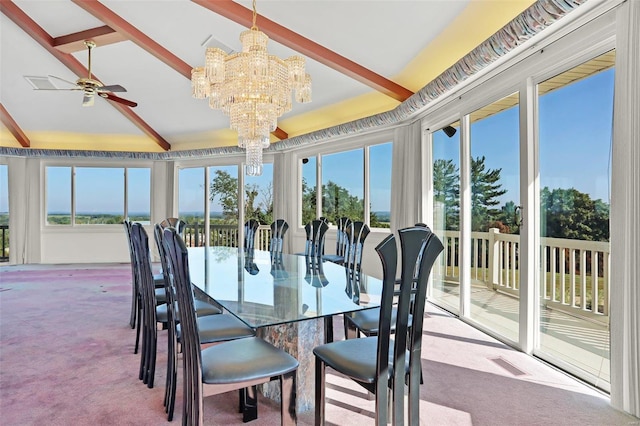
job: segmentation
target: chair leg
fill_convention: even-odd
[[[136,317],[137,321],[136,332],[136,337],[134,349],[134,354],[138,353],[142,324],[141,323],[142,319],[142,315],[140,302],[141,301],[137,300],[137,312]]]
[[[347,339],[358,338],[359,334],[357,328],[348,319],[346,315],[344,315],[343,318],[344,324],[344,328],[345,340]]]
[[[325,364],[316,356],[315,365],[315,426],[323,426],[325,422]]]
[[[324,327],[325,339],[325,343],[329,343],[333,342],[334,338],[333,337],[333,316],[329,316],[324,318]]]
[[[154,327],[150,337],[150,347],[149,356],[148,373],[148,377],[147,384],[148,388],[153,388],[154,384],[155,368],[156,364],[157,346],[157,329]]]
[[[419,413],[420,389],[420,375],[409,372],[408,397],[408,424],[411,426],[418,425],[420,424]]]
[[[135,285],[135,279],[132,283],[132,297],[131,310],[129,323],[131,328],[134,329],[136,326],[137,308],[138,310],[137,301],[137,289]]]
[[[244,391],[240,394],[244,396],[242,403],[243,412],[243,422],[246,423],[251,421],[257,419],[258,415],[257,408],[257,386],[255,385],[244,389]]]
[[[291,426],[297,424],[296,409],[296,400],[297,388],[296,381],[297,369],[284,375],[280,376],[281,394],[281,426]]]

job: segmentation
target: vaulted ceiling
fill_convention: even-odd
[[[228,119],[221,111],[209,109],[206,101],[191,98],[190,75],[192,67],[203,65],[205,47],[216,46],[232,52],[240,50],[239,33],[251,25],[251,1],[211,0],[128,1],[60,0],[0,0],[0,118],[0,146],[49,149],[100,150],[159,152],[236,145],[236,133],[228,129]],[[398,0],[376,1],[338,0],[259,0],[257,26],[270,37],[268,51],[282,58],[300,54],[307,59],[307,71],[313,78],[313,102],[293,105],[292,111],[281,117],[271,142],[300,135],[390,110],[424,86],[532,4],[533,0]],[[107,85],[122,85],[127,91],[113,95],[138,103],[135,108],[99,97],[91,107],[82,107],[83,93],[78,91],[36,90],[26,77],[47,77],[39,84],[52,84],[60,89],[72,87],[65,80],[73,82],[87,76],[88,58],[84,40],[95,40],[91,66],[94,77]]]

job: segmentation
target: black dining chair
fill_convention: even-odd
[[[343,264],[345,261],[346,254],[348,247],[350,244],[349,238],[347,234],[347,229],[353,228],[353,223],[351,219],[347,217],[342,217],[337,220],[336,243],[336,254],[327,254],[323,256],[323,260],[329,261],[338,264]]]
[[[367,336],[374,336],[378,334],[379,313],[379,309],[375,308],[349,313],[344,315],[344,322],[343,320],[345,339],[359,337],[361,334]],[[394,332],[395,326],[394,328],[396,313],[395,307],[392,311],[392,332]],[[411,315],[413,310],[414,296],[410,303],[410,328],[411,326]],[[422,227],[431,230],[425,223],[416,223],[414,227]],[[414,277],[414,288],[412,293],[415,297],[415,290],[416,277]],[[398,278],[396,281],[396,286],[397,288],[401,281]],[[396,296],[399,296],[399,290],[396,289]]]
[[[253,219],[249,219],[244,226],[244,250],[255,250],[255,240],[258,229],[260,224],[257,220]]]
[[[174,217],[168,217],[160,222],[159,224],[163,229],[166,228],[171,227],[175,228],[179,235],[184,238],[184,232],[187,225],[185,221],[181,219]]]
[[[136,265],[136,271],[140,295],[140,309],[138,314],[141,321],[141,353],[139,373],[139,379],[143,381],[149,388],[153,388],[153,382],[155,373],[157,334],[157,322],[155,287],[151,267],[149,243],[147,234],[143,226],[138,223],[131,224],[131,238],[133,246]]]
[[[315,257],[320,260],[322,260],[322,255],[324,252],[324,246],[326,233],[328,229],[328,225],[325,220],[317,219],[306,224],[305,227],[306,238],[305,245],[305,249],[304,253],[297,253],[295,254],[311,257]]]
[[[203,384],[209,388],[208,395],[246,388],[241,394],[241,407],[244,422],[256,419],[257,384],[279,379],[281,387],[281,425],[292,425],[296,423],[296,376],[298,361],[290,355],[257,337],[249,337],[221,343],[202,349],[199,334],[199,326],[193,306],[193,291],[190,281],[188,261],[188,253],[183,241],[173,228],[164,230],[164,243],[171,272],[170,276],[175,289],[180,315],[183,368],[183,425],[201,425],[203,414]]]
[[[137,266],[131,233],[131,229],[132,223],[128,220],[124,220],[123,223],[128,244],[131,264],[132,276],[132,298],[130,318],[130,327],[136,329],[136,339],[134,347],[134,354],[138,353],[140,337],[141,337],[141,327],[142,319],[141,314],[142,308],[140,286],[138,277]],[[155,297],[156,303],[161,304],[165,302],[164,280],[161,273],[153,276]]]
[[[163,241],[165,229],[173,228],[162,223],[154,226],[155,238],[160,256],[164,274],[167,295],[167,307],[168,351],[164,403],[168,421],[172,421],[174,412],[177,378],[177,362],[181,337],[180,317],[175,296],[175,290],[170,277],[171,267],[167,259],[167,250]],[[218,315],[209,315],[203,316],[198,313],[198,308],[200,300],[194,298],[194,306],[196,310],[199,336],[201,344],[207,344],[247,337],[255,336],[255,331],[231,314],[223,314],[220,310]]]
[[[289,227],[288,223],[282,219],[276,219],[270,226],[271,235],[269,247],[270,252],[272,257],[281,255],[283,252],[284,241],[284,237]]]
[[[443,248],[439,239],[425,228],[412,227],[399,230],[401,253],[401,281],[396,310],[395,339],[391,339],[391,316],[395,295],[397,249],[394,236],[390,235],[375,248],[383,265],[383,284],[377,336],[338,341],[316,347],[313,351],[316,358],[316,425],[323,425],[325,416],[325,370],[327,366],[350,378],[376,396],[376,425],[384,425],[388,423],[389,388],[391,393],[393,424],[404,424],[404,394],[405,384],[409,387],[409,411],[408,424],[419,425],[419,398],[421,339],[427,282],[433,263]],[[409,310],[416,266],[419,259],[412,330],[409,334]]]

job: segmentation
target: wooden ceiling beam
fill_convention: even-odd
[[[128,22],[98,1],[99,0],[71,0],[77,5],[126,37],[167,65],[175,70],[186,78],[190,80],[192,67]],[[272,134],[281,140],[288,138],[288,134],[279,127]]]
[[[30,140],[15,121],[3,105],[0,102],[0,120],[8,129],[20,144],[21,146],[26,148],[30,147]]]
[[[90,29],[62,36],[56,37],[53,40],[53,46],[65,53],[71,53],[86,50],[86,45],[83,43],[87,40],[93,40],[97,46],[102,46],[124,41],[127,39],[122,35],[106,25],[99,27]]]
[[[89,71],[76,59],[71,54],[63,52],[54,47],[53,42],[54,39],[41,27],[12,2],[8,0],[2,0],[0,3],[0,11],[4,14],[42,46],[52,55],[67,67],[79,77],[86,77]],[[136,126],[165,150],[170,150],[171,145],[128,107],[115,102],[108,102],[119,111]],[[92,77],[99,81],[98,77],[94,75]]]
[[[320,45],[261,15],[258,15],[257,24],[262,31],[275,41],[319,62],[401,102],[412,96],[413,92],[394,82]],[[248,28],[252,26],[253,11],[231,0],[190,0],[207,9]]]

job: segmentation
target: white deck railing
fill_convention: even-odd
[[[609,309],[609,243],[577,240],[550,238],[541,238],[540,275],[540,293],[547,307],[561,309],[569,313],[601,321],[608,321]],[[519,296],[519,235],[503,234],[493,228],[488,232],[472,232],[471,277],[471,285],[484,285],[495,290]],[[438,279],[453,283],[459,283],[459,231],[445,231],[439,234],[446,248],[433,270]]]
[[[238,225],[210,225],[210,246],[217,246],[238,247]],[[184,234],[185,244],[191,247],[200,246],[204,246],[205,239],[204,224],[187,224]],[[255,248],[261,250],[268,250],[271,234],[269,225],[260,225],[256,235]]]

